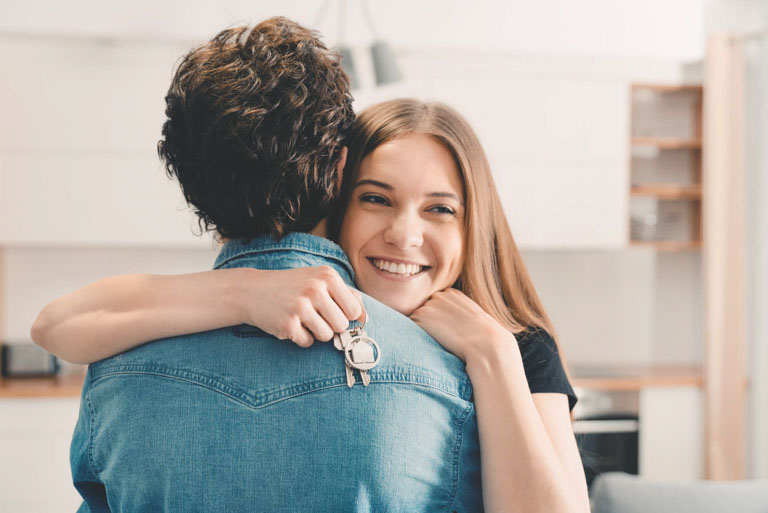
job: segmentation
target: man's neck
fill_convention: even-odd
[[[319,237],[328,238],[327,233],[327,219],[323,219],[308,233]]]
[[[323,219],[311,230],[308,232],[309,234],[324,238],[328,238],[327,233],[327,219]],[[218,239],[222,244],[226,243],[229,239],[219,236]]]

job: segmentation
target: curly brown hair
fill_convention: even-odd
[[[166,98],[166,116],[157,150],[169,177],[178,179],[188,204],[194,207],[202,231],[215,231],[224,238],[247,239],[269,233],[278,239],[291,231],[309,231],[328,215],[337,193],[337,168],[348,132],[354,121],[348,78],[341,68],[338,55],[328,50],[313,32],[286,18],[276,17],[264,21],[251,29],[245,26],[224,30],[210,41],[187,54],[177,68]]]

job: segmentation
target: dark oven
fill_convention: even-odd
[[[574,411],[574,429],[589,487],[598,474],[608,471],[621,471],[638,475],[639,443],[639,392],[635,390],[631,391],[610,391],[579,388],[575,390],[579,399]]]

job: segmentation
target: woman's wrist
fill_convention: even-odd
[[[474,350],[466,354],[466,370],[470,378],[481,375],[486,376],[494,374],[511,362],[522,362],[517,341],[512,333],[504,329],[499,330],[492,330],[483,336],[483,339],[474,345]]]
[[[252,298],[260,279],[261,270],[252,268],[237,268],[235,269],[228,269],[229,275],[224,290],[224,301],[235,315],[236,322],[232,324],[248,324],[254,321],[250,317],[250,312],[247,306]]]

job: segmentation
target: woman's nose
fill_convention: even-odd
[[[417,216],[407,213],[403,213],[394,217],[391,225],[385,230],[384,237],[386,243],[391,244],[402,250],[406,250],[415,247],[420,247],[423,243],[423,232],[420,221]]]

